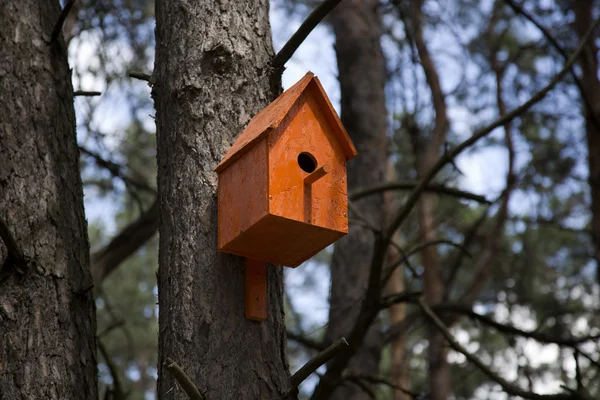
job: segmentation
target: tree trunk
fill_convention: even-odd
[[[60,13],[59,1],[24,0],[15,2],[4,2],[0,8],[0,135],[0,285],[0,399],[97,399],[96,341],[95,308],[92,291],[86,221],[84,216],[82,183],[79,172],[79,156],[76,139],[73,93],[65,46],[60,37],[56,43],[50,43],[50,37]]]
[[[600,284],[600,127],[597,122],[600,118],[600,83],[598,76],[598,49],[594,40],[590,40],[587,47],[582,53],[579,62],[582,72],[581,80],[586,91],[586,96],[591,104],[592,110],[584,106],[585,124],[588,148],[589,181],[591,197],[591,220],[592,239],[594,247],[594,256],[597,266],[597,280]],[[579,39],[582,39],[586,31],[593,22],[594,0],[580,0],[572,2],[576,17],[575,24]]]
[[[249,120],[276,97],[280,90],[279,73],[269,68],[273,52],[268,14],[269,1],[225,1],[157,0],[156,5],[156,62],[152,83],[157,112],[158,156],[158,186],[160,215],[159,266],[159,399],[186,398],[163,366],[166,358],[171,358],[181,366],[208,399],[279,399],[289,386],[283,306],[283,284],[281,267],[268,267],[268,319],[261,323],[246,321],[244,311],[244,262],[242,258],[217,252],[217,176],[213,169]]]
[[[393,390],[393,400],[411,400],[411,396],[401,389],[410,390],[410,384],[408,362],[406,351],[406,335],[400,335],[391,342],[390,355],[390,369],[391,381],[395,387]],[[386,288],[389,295],[405,292],[404,271],[404,266],[401,265],[395,269],[390,278]],[[406,319],[406,304],[401,303],[392,306],[388,308],[389,322],[390,326],[394,326],[401,323]],[[389,191],[384,193],[385,207],[386,215],[393,216],[397,209],[397,205],[395,204],[393,192]],[[400,261],[401,255],[399,251],[394,247],[388,248],[388,259],[386,265],[394,265]],[[396,181],[396,174],[394,162],[388,162],[386,174],[386,179],[391,182]],[[399,243],[401,234],[398,230],[392,239],[395,243]]]
[[[418,176],[423,177],[436,162],[440,156],[449,126],[444,95],[442,91],[438,73],[423,36],[423,0],[408,2],[413,39],[432,97],[432,101],[435,112],[435,122],[432,132],[426,136],[422,135],[414,140],[417,144],[416,155]],[[428,340],[428,376],[432,400],[447,400],[451,393],[451,370],[447,360],[447,343],[443,336],[435,326],[429,324],[427,336]],[[440,303],[444,296],[444,287],[440,257],[436,246],[426,246],[421,253],[421,260],[424,268],[423,279],[423,291],[426,302],[432,306]],[[437,240],[437,228],[434,220],[437,200],[436,195],[431,193],[424,193],[421,197],[417,209],[417,216],[419,223],[419,234],[423,244]]]
[[[347,0],[332,11],[331,22],[336,38],[335,48],[337,54],[341,95],[341,119],[359,152],[359,156],[348,164],[348,192],[383,181],[386,167],[386,120],[387,116],[385,100],[385,65],[380,43],[382,27],[377,7],[378,1]],[[332,341],[349,333],[355,322],[366,288],[374,243],[374,236],[370,229],[355,222],[351,221],[349,234],[336,244],[331,267],[331,285],[329,323],[326,335],[327,340]],[[372,375],[378,372],[382,343],[379,324],[374,323],[366,337],[362,348],[350,362],[348,368],[353,374]],[[383,220],[383,194],[378,194],[356,202],[355,207],[370,224],[381,228]],[[332,399],[370,399],[370,395],[358,386],[348,384],[338,387]],[[350,219],[358,217],[350,211]]]

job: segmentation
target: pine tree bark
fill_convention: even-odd
[[[242,258],[217,252],[217,175],[212,171],[246,123],[280,92],[279,73],[269,68],[273,52],[268,14],[269,1],[228,1],[157,0],[156,5],[156,61],[152,83],[157,112],[158,156],[158,186],[160,215],[159,266],[159,399],[186,399],[162,364],[167,357],[178,362],[207,399],[279,399],[289,386],[283,306],[282,268],[274,266],[268,267],[268,319],[261,323],[246,320],[244,314],[244,263]]]
[[[600,81],[598,77],[598,48],[594,40],[590,40],[586,48],[582,53],[579,62],[582,71],[581,80],[586,91],[586,96],[591,104],[592,110],[584,105],[585,126],[588,149],[588,160],[589,172],[588,181],[590,186],[591,200],[591,220],[592,240],[594,248],[594,256],[597,266],[597,280],[600,284],[600,127],[596,122],[600,113]],[[594,0],[579,0],[572,3],[576,18],[574,23],[580,41],[593,22]]]
[[[79,155],[76,139],[73,93],[65,46],[60,37],[56,43],[50,43],[50,37],[60,12],[59,1],[24,0],[15,2],[3,2],[0,8],[0,167],[0,326],[0,399],[97,399],[96,343],[95,308],[92,291],[87,230],[83,206],[83,192],[79,169]]]
[[[348,131],[359,153],[357,158],[348,163],[348,192],[383,181],[387,163],[386,147],[385,65],[380,43],[382,27],[377,7],[378,1],[347,0],[335,8],[331,15],[331,22],[336,38],[335,47],[337,55],[341,96],[341,120]],[[351,222],[349,234],[336,243],[331,266],[331,285],[329,323],[326,335],[327,340],[334,341],[349,333],[356,320],[366,288],[374,244],[374,236],[369,228]],[[362,375],[378,374],[382,342],[379,323],[374,323],[366,337],[362,347],[350,362],[348,368],[353,374]],[[383,222],[383,194],[378,194],[358,201],[354,206],[373,226],[381,227]],[[336,389],[331,399],[370,399],[370,395],[358,386],[346,383]],[[357,217],[350,211],[350,217]]]

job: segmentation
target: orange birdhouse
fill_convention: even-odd
[[[294,268],[348,233],[346,161],[357,155],[356,150],[317,78],[310,72],[253,118],[214,171],[218,172],[218,247],[220,251]]]

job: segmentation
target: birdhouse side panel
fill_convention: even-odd
[[[311,91],[307,91],[298,100],[280,126],[269,134],[269,213],[275,215],[332,230],[347,233],[348,229],[347,214],[347,203],[346,160],[345,154],[320,105]],[[328,170],[313,182],[309,182],[308,176],[324,166]]]
[[[268,201],[267,197],[268,183],[268,175],[267,170],[268,164],[267,139],[259,142],[241,157],[219,174],[218,199],[218,244],[219,250],[224,251],[231,242],[240,237],[249,229],[268,213]]]

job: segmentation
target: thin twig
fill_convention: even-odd
[[[53,29],[51,36],[50,44],[54,43],[58,38],[62,30],[65,21],[71,9],[77,0],[69,0],[65,5],[61,12],[57,21]]]
[[[406,394],[414,399],[420,398],[423,394],[416,393],[395,384],[385,377],[381,377],[373,375],[345,375],[343,379],[354,380],[363,380],[368,382],[372,384],[378,384],[385,385],[396,390],[398,390]]]
[[[128,186],[130,185],[138,189],[143,190],[150,193],[155,193],[157,191],[144,182],[126,175],[124,171],[122,166],[112,161],[104,159],[101,155],[95,152],[90,150],[83,146],[79,146],[79,150],[86,155],[94,159],[95,163],[99,166],[104,168],[110,172],[113,176],[120,179]]]
[[[113,382],[113,387],[112,398],[116,400],[124,400],[126,396],[123,390],[119,376],[117,368],[112,360],[108,351],[104,345],[101,340],[97,340],[98,348],[103,357],[111,375]]]
[[[318,351],[322,351],[326,349],[326,346],[322,342],[318,342],[301,334],[297,334],[291,331],[287,331],[287,338],[300,344],[310,349]]]
[[[290,391],[294,391],[303,381],[320,367],[349,346],[349,345],[345,338],[341,338],[326,349],[315,356],[296,372],[291,378],[291,386]]]
[[[532,15],[512,0],[505,0],[506,3],[517,13],[523,16],[539,29],[546,39],[558,52],[566,61],[568,59],[568,55],[558,42],[544,26],[535,19],[533,15]],[[585,104],[592,116],[594,121],[599,128],[600,126],[600,118],[592,106],[592,102],[588,97],[582,82],[576,74],[573,68],[570,68],[570,72],[575,82],[579,89]]]
[[[330,11],[338,5],[342,0],[325,0],[316,7],[282,48],[272,60],[272,66],[276,68],[283,67],[287,61],[291,58],[294,53],[312,31]]]
[[[380,303],[380,308],[383,309],[391,306],[395,304],[413,302],[423,295],[421,291],[417,291],[411,292],[405,291],[400,293],[396,293],[383,297]]]
[[[548,84],[523,104],[504,116],[496,120],[486,127],[474,133],[471,137],[443,155],[429,171],[425,175],[411,194],[398,214],[390,224],[384,234],[384,241],[389,241],[395,232],[409,215],[419,199],[421,195],[433,179],[447,163],[451,161],[468,148],[497,128],[504,125],[528,110],[535,104],[544,98],[547,94],[563,77],[569,70],[578,58],[592,34],[600,22],[599,17],[588,30],[567,62],[559,73],[554,76]]]
[[[526,391],[515,385],[510,383],[500,376],[495,373],[489,368],[477,357],[472,354],[459,344],[444,324],[424,301],[423,298],[419,298],[418,304],[427,317],[442,334],[454,350],[462,354],[483,373],[492,380],[498,383],[507,394],[511,396],[519,396],[527,399],[538,400],[567,400],[572,399],[571,394],[542,395]]]
[[[128,74],[129,77],[140,80],[144,81],[149,82],[152,76],[143,72],[137,71],[130,71]]]
[[[108,326],[100,332],[97,335],[98,338],[101,338],[115,329],[119,328],[125,324],[125,321],[121,319],[122,320],[117,320],[113,322]]]
[[[354,201],[367,196],[385,191],[400,190],[412,190],[418,185],[418,181],[400,181],[398,182],[388,182],[363,189],[355,191],[349,194],[349,199]],[[423,190],[426,192],[432,192],[440,194],[468,200],[472,200],[480,203],[489,204],[492,203],[483,196],[438,184],[431,183]]]
[[[495,329],[504,334],[519,336],[532,339],[541,343],[550,344],[555,344],[561,346],[576,346],[583,343],[600,339],[600,334],[576,337],[571,336],[567,337],[557,337],[553,335],[549,335],[538,331],[525,331],[510,325],[506,325],[498,322],[488,316],[477,313],[467,306],[460,304],[445,303],[433,306],[433,310],[437,313],[456,313],[464,315],[471,319],[482,323]]]
[[[168,357],[164,363],[164,365],[166,368],[176,380],[184,391],[188,396],[192,400],[204,400],[204,398],[199,391],[195,385],[188,376],[178,364]]]
[[[74,96],[84,96],[88,97],[99,96],[103,93],[96,91],[85,91],[79,90],[74,92]]]

